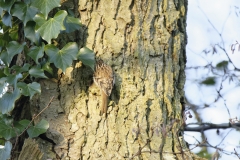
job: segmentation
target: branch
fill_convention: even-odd
[[[192,124],[188,125],[184,128],[184,131],[201,132],[206,130],[215,129],[223,129],[232,128],[236,128],[240,129],[237,127],[240,127],[240,123],[233,123],[235,124],[227,123],[217,124],[207,123],[204,123],[200,124],[194,124],[195,125],[200,125],[196,127],[190,127],[190,125],[194,125]]]

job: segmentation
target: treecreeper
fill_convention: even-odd
[[[100,88],[101,92],[102,101],[101,108],[101,115],[105,114],[105,118],[107,116],[107,112],[108,98],[110,96],[114,83],[115,80],[113,71],[111,67],[109,65],[105,64],[103,60],[101,59],[97,59],[96,62],[95,69],[93,77],[94,83]]]

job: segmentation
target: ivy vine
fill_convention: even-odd
[[[93,70],[95,60],[93,51],[85,47],[80,49],[76,42],[70,42],[61,48],[51,42],[63,33],[69,33],[81,29],[81,24],[79,19],[72,16],[72,14],[65,10],[60,10],[60,0],[0,0],[0,145],[6,146],[4,148],[0,148],[0,157],[6,159],[10,157],[12,146],[10,139],[16,137],[24,131],[27,130],[29,137],[36,137],[43,133],[48,129],[49,125],[46,120],[41,120],[39,123],[32,125],[29,120],[14,121],[11,113],[15,106],[15,102],[22,96],[29,96],[30,100],[35,94],[41,94],[41,89],[40,85],[36,80],[40,78],[50,78],[45,74],[48,73],[49,75],[53,74],[52,63],[57,68],[65,72],[67,68],[71,66],[74,60],[80,60],[84,64],[90,66]],[[20,59],[20,61],[22,56],[22,62],[15,62]]]

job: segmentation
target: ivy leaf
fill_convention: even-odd
[[[12,61],[8,59],[10,58],[6,50],[3,50],[0,55],[0,59],[4,62],[4,64],[8,66],[10,63],[9,61]]]
[[[28,129],[27,130],[28,134],[30,138],[36,137],[43,133],[45,133],[49,127],[49,123],[45,120],[41,120],[39,123],[34,126],[32,126]]]
[[[88,66],[92,68],[94,71],[95,59],[95,53],[93,51],[86,47],[84,47],[80,49],[78,54],[78,58],[81,62],[82,61],[83,64]]]
[[[75,42],[71,42],[67,44],[60,50],[53,45],[48,45],[45,47],[45,51],[49,57],[49,61],[54,63],[54,64],[57,68],[61,68],[64,73],[66,69],[66,68],[72,65],[72,61],[77,59],[78,47],[76,43]]]
[[[22,127],[23,128],[25,128],[29,125],[30,121],[28,120],[24,119],[18,122]]]
[[[16,88],[17,82],[18,79],[21,78],[22,78],[22,74],[18,73],[20,74],[14,75],[9,75],[6,77],[4,77],[0,78],[0,113],[1,111],[2,113],[1,109],[2,111],[1,107],[2,108],[6,106],[2,106],[7,103],[8,103],[7,100],[4,100],[4,96],[7,96],[7,93],[5,93],[8,89],[7,86],[9,85],[13,87],[11,88]],[[9,101],[10,104],[8,105],[10,105],[14,102]],[[12,107],[11,105],[10,108]],[[12,95],[8,95],[10,96]],[[16,99],[18,99],[17,97]],[[11,93],[8,93],[9,94]],[[13,105],[14,107],[14,104]]]
[[[5,47],[8,42],[9,36],[9,32],[5,32],[5,34],[0,34],[0,52],[2,49],[4,45]]]
[[[45,63],[42,67],[42,69],[53,75],[53,69],[51,67],[49,62]]]
[[[10,10],[15,1],[16,0],[0,0],[0,7],[4,10],[10,13]]]
[[[38,59],[43,57],[44,53],[44,45],[45,47],[44,43],[41,47],[33,46],[28,53],[29,56],[34,60],[36,64],[39,64]]]
[[[6,87],[7,83],[6,81],[6,77],[2,77],[4,78],[0,78],[0,95],[1,95]]]
[[[18,132],[19,134],[25,130],[28,126],[30,122],[29,120],[24,119],[18,122],[15,122],[14,126],[16,130],[17,128],[18,130]],[[31,127],[31,124],[30,125]]]
[[[43,14],[39,13],[40,14],[36,14],[34,18],[33,18],[36,23],[35,30],[38,30],[43,24],[47,22],[45,19]]]
[[[10,116],[6,114],[0,114],[0,124],[3,120],[4,124],[5,124],[9,126],[12,126],[12,124],[14,121],[14,119]]]
[[[214,85],[216,82],[215,77],[209,77],[207,78],[201,82],[201,84],[208,85]]]
[[[40,84],[35,82],[28,84],[22,82],[18,82],[17,86],[23,90],[21,91],[24,96],[30,96],[30,99],[32,99],[33,95],[37,93],[41,94],[39,93],[41,93],[41,88]]]
[[[26,43],[20,44],[19,43],[15,41],[11,41],[11,43],[10,41],[8,46],[7,44],[7,50],[10,55],[14,55],[22,52],[23,49]]]
[[[11,125],[7,125],[4,121],[0,121],[0,136],[1,136],[8,140],[11,138],[16,136],[16,132],[15,131]]]
[[[17,81],[18,79],[22,78],[22,74],[20,73],[19,73],[15,75],[8,75],[6,78],[6,82],[11,85],[13,85],[13,87],[16,87]]]
[[[0,78],[7,76],[4,74],[4,70],[2,69],[0,69]],[[0,91],[0,93],[1,93],[1,92]]]
[[[26,3],[21,2],[17,2],[17,4],[16,2],[11,10],[12,11],[12,15],[17,17],[21,20],[23,21],[24,26],[25,26],[27,22],[33,19],[33,18],[36,14],[38,10],[35,7],[24,4]]]
[[[13,57],[17,54],[21,53],[26,43],[24,42],[23,44],[19,44],[19,43],[15,41],[11,41],[11,43],[10,41],[6,48],[7,50],[7,52],[5,51],[2,52],[0,56],[1,60],[5,63],[5,65],[9,66],[9,65],[11,62]]]
[[[26,38],[27,38],[38,45],[39,43],[40,36],[39,33],[35,32],[35,27],[36,23],[33,21],[29,21],[24,28],[24,33]]]
[[[28,4],[32,3],[30,2],[34,0],[32,0],[24,0],[24,3]]]
[[[4,148],[0,148],[0,156],[2,160],[5,160],[10,159],[12,147],[12,145],[10,141],[6,141],[5,144]]]
[[[52,9],[56,7],[60,7],[60,0],[33,0],[32,5],[33,6],[37,8],[39,8],[40,12],[44,14],[46,20],[48,15],[48,14]]]
[[[44,73],[43,69],[42,69],[38,67],[33,67],[29,70],[29,74],[34,77],[37,78],[47,78]]]
[[[12,27],[12,16],[7,12],[6,11],[3,17],[2,16],[2,21],[4,25]]]
[[[11,28],[9,28],[9,37],[12,38],[8,40],[7,43],[9,43],[11,39],[12,40],[14,41],[15,39],[15,41],[18,40],[18,36],[19,32],[18,34],[19,29],[18,25],[15,25]]]
[[[4,114],[8,113],[13,110],[15,103],[15,101],[19,98],[21,94],[20,95],[20,90],[17,88],[16,87],[12,93],[10,92],[5,93],[0,99],[0,113]]]
[[[65,28],[63,24],[63,22],[67,14],[67,12],[62,10],[60,11],[58,11],[53,18],[51,18],[38,28],[37,31],[41,36],[44,40],[46,40],[49,44],[51,43],[51,39],[53,38],[57,38],[57,37],[61,30],[65,30]]]
[[[14,73],[18,74],[19,73],[25,72],[29,70],[30,64],[26,63],[25,62],[24,66],[20,67],[22,66],[19,66],[15,65],[11,67],[11,70],[14,70]]]
[[[72,16],[67,16],[64,21],[64,25],[66,28],[65,32],[68,33],[72,32],[76,30],[79,30],[81,26],[80,20],[78,18],[70,17]]]
[[[13,75],[9,72],[11,72],[10,69],[11,68],[5,67],[4,69],[4,73],[6,76]]]

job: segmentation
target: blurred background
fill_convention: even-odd
[[[187,128],[195,131],[185,131],[184,134],[185,141],[189,144],[189,148],[200,156],[209,159],[218,158],[222,160],[231,159],[231,160],[240,159],[240,134],[239,130],[240,108],[240,87],[239,83],[240,67],[240,0],[188,0],[188,6],[187,25],[188,43],[186,48],[187,52],[186,77],[185,91],[186,101],[186,111],[187,121],[186,119]]]

